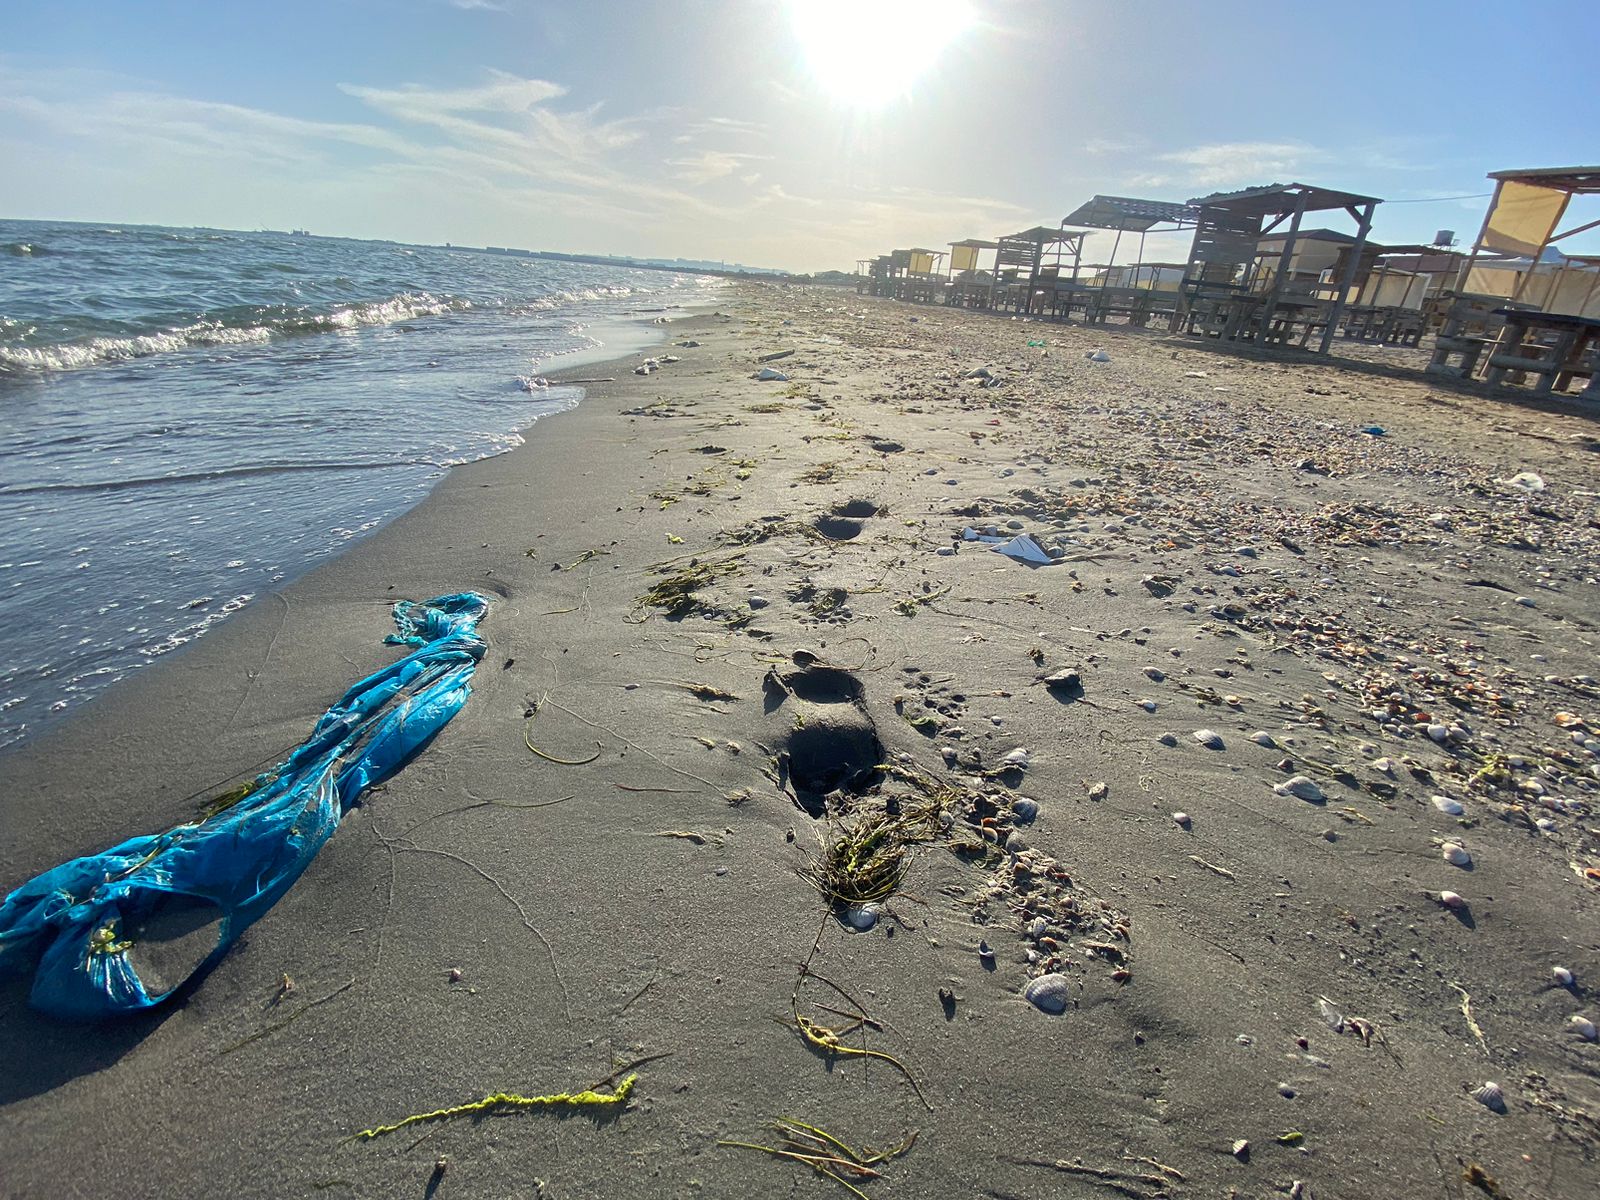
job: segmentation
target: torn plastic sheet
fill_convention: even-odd
[[[962,533],[963,540],[988,544],[995,551],[1022,562],[1033,565],[1049,565],[1057,562],[1030,535],[1000,536],[983,534],[967,526]]]
[[[221,959],[233,942],[288,891],[366,788],[392,776],[456,714],[468,698],[472,676],[487,647],[475,630],[489,607],[483,596],[464,592],[420,603],[400,601],[393,610],[398,632],[385,640],[414,648],[411,653],[357,683],[320,718],[311,735],[276,768],[257,777],[247,795],[204,819],[157,834],[132,838],[99,854],[75,859],[45,872],[12,892],[0,906],[0,969],[22,969],[37,961],[30,1004],[62,1018],[97,1019],[151,1009]],[[180,952],[176,973],[169,954],[144,955],[141,934],[159,949],[163,934],[176,927],[192,930],[201,941],[194,953]]]

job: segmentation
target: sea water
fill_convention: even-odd
[[[513,448],[530,422],[578,402],[578,389],[544,387],[539,372],[710,295],[717,282],[687,275],[478,252],[277,233],[0,221],[0,746],[16,742],[122,677],[203,635],[210,627],[416,503],[449,467]]]

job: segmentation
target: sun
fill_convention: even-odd
[[[969,0],[789,0],[790,18],[808,70],[820,89],[839,102],[857,108],[880,108],[907,94],[915,80],[934,65],[942,51],[974,24],[974,14]]]

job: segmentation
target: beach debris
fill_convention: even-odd
[[[1029,981],[1023,991],[1023,997],[1041,1011],[1055,1015],[1064,1012],[1071,1002],[1071,982],[1068,976],[1052,972],[1037,977]]]
[[[1052,556],[1029,535],[1020,534],[1015,537],[993,546],[995,551],[1015,560],[1032,565],[1047,565],[1053,561]]]
[[[1574,982],[1574,973],[1566,967],[1557,965],[1551,968],[1552,975],[1557,985],[1564,988],[1570,988]]]
[[[511,1093],[493,1093],[479,1100],[406,1117],[396,1123],[363,1130],[353,1135],[350,1140],[371,1140],[416,1124],[503,1109],[533,1108],[538,1109],[580,1109],[613,1107],[625,1105],[639,1077],[636,1072],[622,1079],[613,1092],[607,1093],[587,1089],[574,1093],[528,1096]]]
[[[1192,732],[1191,738],[1209,750],[1222,751],[1225,747],[1223,739],[1217,732],[1208,728],[1202,728]]]
[[[846,925],[859,932],[866,932],[875,927],[879,919],[879,907],[874,904],[866,904],[846,908],[841,914],[841,918]]]
[[[930,802],[913,809],[902,808],[897,816],[882,808],[857,812],[849,823],[841,823],[830,831],[818,851],[799,872],[831,905],[845,912],[888,898],[899,887],[911,865],[911,852],[914,845],[931,839],[937,832],[937,804]]]
[[[1082,684],[1080,672],[1076,669],[1064,668],[1043,676],[1038,679],[1048,690],[1062,692],[1077,692],[1082,690]]]
[[[991,369],[986,365],[968,370],[963,376],[964,379],[987,380],[993,377]]]
[[[870,1017],[850,993],[811,968],[809,961],[800,965],[800,974],[791,997],[791,1020],[786,1022],[779,1019],[779,1023],[793,1027],[808,1046],[821,1052],[829,1060],[842,1057],[880,1060],[890,1064],[904,1077],[924,1106],[931,1112],[932,1108],[914,1076],[901,1060],[886,1052],[849,1045],[842,1039],[863,1028],[882,1030],[883,1024]],[[807,979],[816,979],[830,988],[853,1007],[853,1013],[823,1006],[826,1010],[850,1018],[850,1024],[835,1030],[798,1011],[800,989]]]
[[[1545,490],[1546,484],[1541,475],[1531,471],[1522,471],[1506,478],[1499,478],[1495,481],[1525,492],[1539,492]]]
[[[1490,1081],[1470,1090],[1471,1096],[1487,1108],[1498,1114],[1506,1113],[1506,1107],[1503,1090],[1498,1083]]]
[[[1432,795],[1431,802],[1436,809],[1448,815],[1459,816],[1465,812],[1465,808],[1462,803],[1447,796],[1441,795]]]
[[[203,818],[154,834],[130,838],[108,850],[60,864],[11,892],[0,906],[0,946],[10,968],[31,957],[39,962],[29,1000],[33,1007],[57,1017],[90,1021],[126,1015],[157,1006],[226,950],[291,887],[367,788],[392,777],[455,716],[470,695],[472,677],[487,648],[476,628],[490,610],[486,598],[471,592],[393,604],[394,631],[384,642],[407,648],[407,654],[359,682],[321,716],[309,738],[272,769],[212,800]],[[191,920],[197,937],[186,941],[186,961],[147,965],[138,931],[144,921],[163,915]]]
[[[1166,732],[1159,735],[1156,740],[1163,746],[1174,747],[1178,744],[1178,739],[1176,735],[1170,732]]]
[[[992,969],[995,964],[996,958],[995,952],[986,941],[980,939],[980,941],[977,952],[981,962],[987,967]]]
[[[1260,746],[1268,748],[1277,748],[1278,744],[1271,734],[1264,731],[1258,731],[1250,735],[1249,740]]]
[[[1026,748],[1019,747],[1005,754],[1000,761],[1000,767],[1001,771],[1010,770],[1024,770],[1030,765],[1030,754]]]
[[[1467,901],[1459,894],[1450,890],[1441,890],[1437,895],[1437,902],[1447,908],[1458,911],[1467,907]]]
[[[1178,811],[1171,814],[1172,819],[1176,825],[1186,830],[1190,828],[1193,820],[1187,812]]]
[[[790,378],[786,373],[771,367],[764,367],[753,377],[759,381],[767,381],[788,382]]]
[[[1445,861],[1455,866],[1464,868],[1472,865],[1472,858],[1466,849],[1458,843],[1452,842],[1445,842],[1441,847],[1441,854]]]
[[[1086,360],[1097,363],[1108,363],[1112,361],[1110,355],[1102,348],[1098,348],[1085,354]]]
[[[1205,859],[1197,855],[1188,855],[1190,860],[1203,868],[1229,880],[1233,880],[1237,877],[1229,870]]]
[[[1237,1139],[1232,1144],[1230,1148],[1230,1154],[1241,1161],[1248,1161],[1250,1156],[1250,1142],[1246,1139]]]
[[[1030,823],[1036,819],[1039,811],[1039,806],[1037,802],[1025,797],[1019,797],[1012,802],[1012,812],[1016,820],[1025,823]]]
[[[772,352],[758,356],[755,362],[762,363],[768,363],[779,360],[793,355],[796,351],[792,348]]]
[[[1569,1018],[1569,1023],[1573,1030],[1584,1040],[1594,1042],[1600,1034],[1594,1022],[1581,1014],[1574,1014]]]
[[[772,1123],[773,1130],[779,1134],[778,1145],[772,1146],[730,1139],[719,1139],[716,1144],[721,1147],[754,1150],[775,1157],[805,1164],[817,1174],[839,1184],[861,1200],[867,1200],[866,1193],[849,1181],[881,1178],[878,1165],[907,1153],[913,1146],[918,1135],[915,1129],[898,1144],[883,1151],[875,1151],[868,1147],[856,1150],[822,1128],[791,1118],[781,1118]]]
[[[1316,782],[1302,774],[1297,774],[1286,780],[1273,786],[1274,792],[1281,796],[1292,796],[1313,803],[1319,803],[1325,799],[1324,792]]]

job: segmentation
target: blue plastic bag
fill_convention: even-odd
[[[154,835],[133,838],[100,854],[73,860],[43,873],[11,893],[0,906],[0,968],[21,968],[38,957],[30,1004],[53,1015],[87,1020],[125,1014],[156,1006],[219,959],[246,928],[271,908],[302,873],[364,789],[392,775],[460,710],[470,691],[470,680],[487,647],[475,630],[489,608],[484,597],[464,592],[421,603],[402,601],[395,605],[393,643],[415,647],[412,653],[356,684],[321,717],[309,738],[278,767],[256,778],[254,790],[213,816]],[[166,909],[199,910],[217,924],[216,946],[181,979],[165,981],[152,992],[133,961],[134,931]]]

